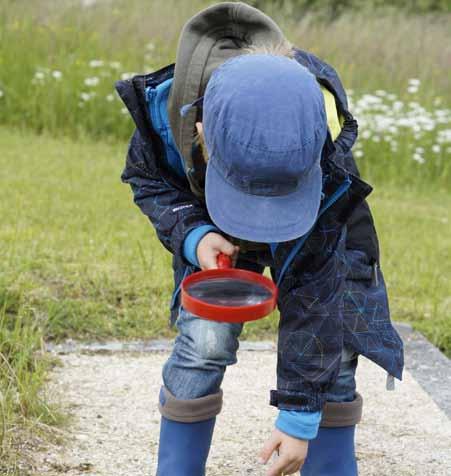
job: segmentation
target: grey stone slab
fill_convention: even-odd
[[[421,333],[414,331],[410,325],[402,323],[396,323],[396,327],[404,342],[405,354],[405,367],[447,416],[451,419],[451,360],[442,353],[425,338]]]
[[[395,325],[404,342],[405,348],[405,367],[413,376],[450,419],[451,417],[451,369],[450,360],[418,332],[414,331],[410,325],[402,323],[396,323]],[[67,340],[60,344],[47,343],[47,350],[56,354],[87,353],[136,353],[170,352],[173,346],[173,339],[159,339],[157,340],[111,341],[103,342],[80,342],[72,340]],[[272,341],[244,341],[240,342],[240,350],[247,351],[277,351],[277,343]]]
[[[46,350],[50,352],[63,355],[74,353],[121,353],[134,352],[144,353],[162,351],[171,351],[173,346],[173,340],[166,339],[150,340],[118,341],[94,342],[81,342],[68,339],[61,343],[52,343],[50,342],[46,344]],[[240,341],[240,349],[248,351],[276,351],[277,347],[276,343],[272,341],[243,341]]]

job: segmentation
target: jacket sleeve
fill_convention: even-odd
[[[323,223],[318,226],[293,262],[279,286],[279,296],[278,305],[280,313],[278,344],[277,371],[277,390],[270,391],[270,404],[276,406],[281,410],[293,410],[315,412],[321,410],[326,400],[326,393],[338,376],[343,345],[343,313],[340,303],[346,276],[348,269],[345,258],[346,225]],[[282,251],[279,255],[279,269],[286,255]]]
[[[204,204],[191,192],[188,185],[169,171],[158,164],[150,143],[144,141],[138,130],[135,130],[130,142],[127,153],[126,164],[120,179],[131,186],[135,202],[152,223],[161,242],[172,254],[180,256],[186,264],[190,264],[183,255],[183,242],[187,234],[193,229],[203,225],[213,225]]]

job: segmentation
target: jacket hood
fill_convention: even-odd
[[[273,43],[277,44],[285,40],[283,33],[276,23],[261,11],[242,2],[223,2],[204,9],[191,18],[184,26],[181,32],[177,49],[174,77],[168,101],[168,117],[176,146],[187,164],[191,164],[191,151],[197,113],[197,108],[191,108],[183,118],[180,114],[180,108],[184,105],[194,101],[203,94],[211,74],[215,68],[232,57],[243,53],[243,48],[252,45]]]

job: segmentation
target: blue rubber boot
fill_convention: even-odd
[[[358,476],[358,471],[354,443],[355,425],[343,427],[320,427],[318,433],[317,437],[309,442],[308,452],[307,457],[301,471],[301,476]]]
[[[157,476],[205,476],[205,467],[210,448],[216,417],[211,418],[207,420],[191,423],[180,422],[168,419],[163,416],[161,418]]]

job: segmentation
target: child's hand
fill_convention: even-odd
[[[292,437],[284,433],[277,429],[274,429],[269,439],[265,444],[259,455],[262,463],[266,464],[274,451],[278,449],[279,455],[277,459],[269,469],[267,473],[268,476],[287,476],[298,472],[302,466],[307,455],[308,441]]]
[[[203,237],[198,244],[197,249],[197,256],[199,264],[202,270],[213,269],[218,268],[217,263],[217,256],[221,252],[231,257],[232,259],[233,266],[235,266],[239,251],[239,247],[235,246],[224,238],[221,234],[210,232]]]

